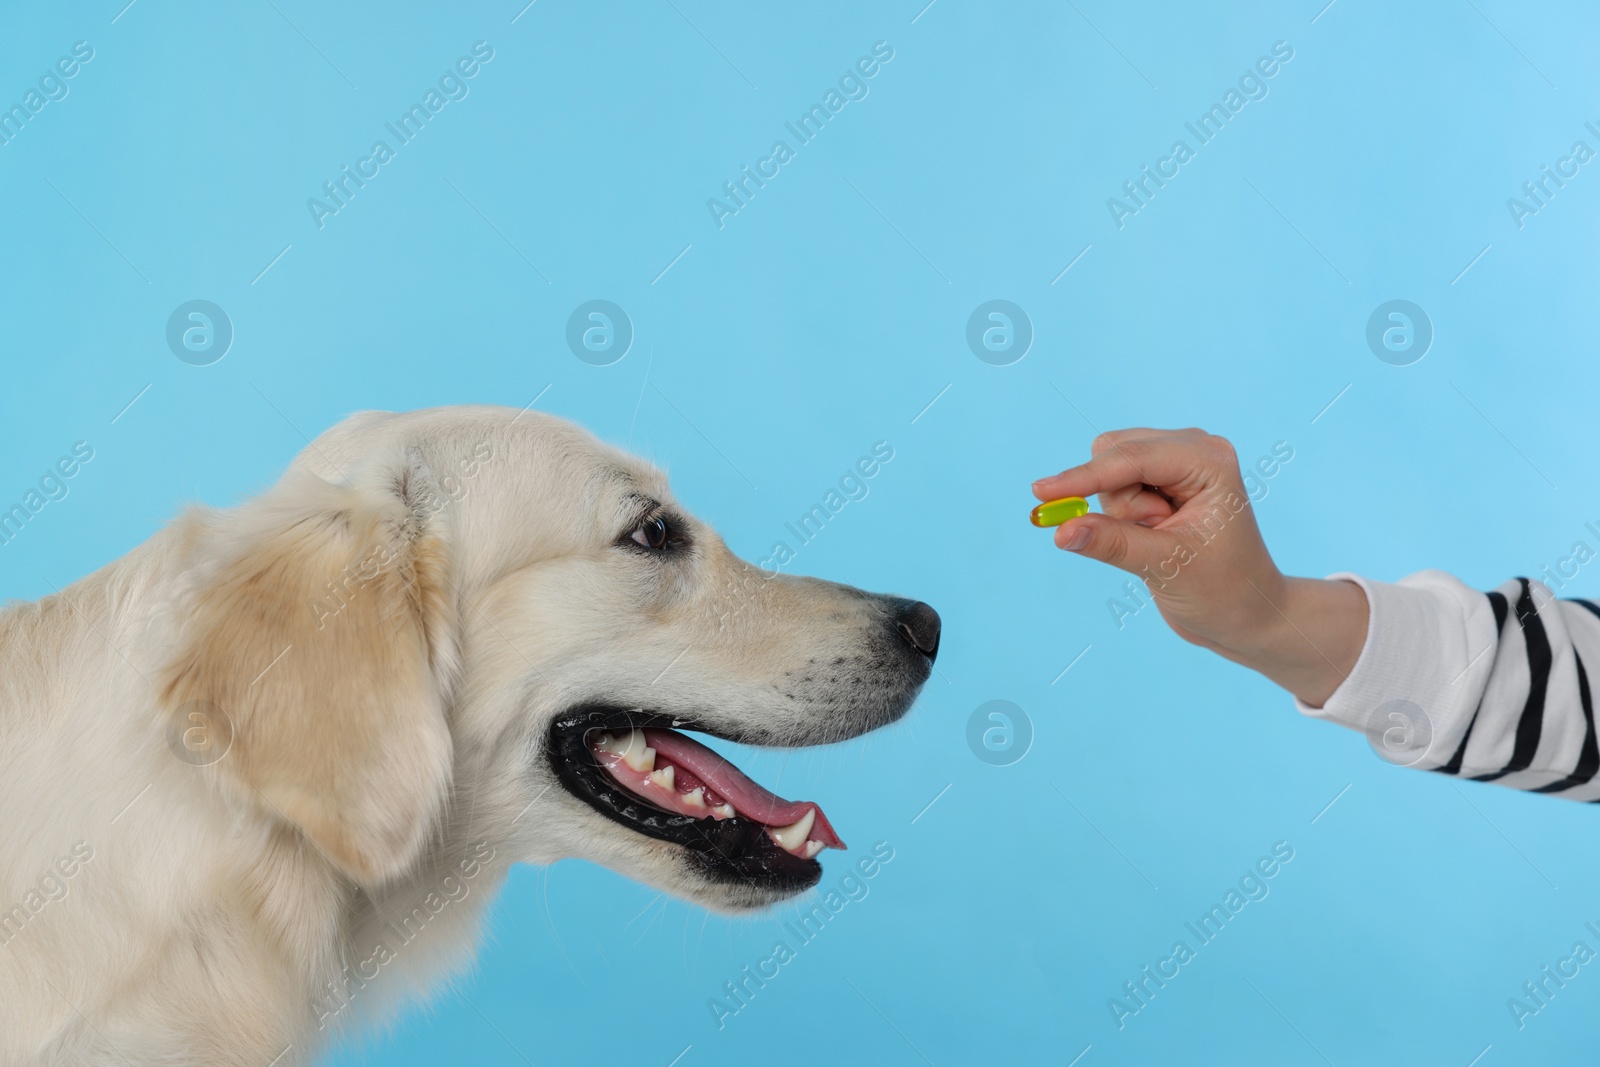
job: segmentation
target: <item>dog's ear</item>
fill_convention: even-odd
[[[448,556],[441,538],[431,529],[416,467],[402,462],[355,485],[335,485],[298,469],[258,500],[207,524],[206,542],[216,554],[186,607],[184,637],[162,681],[172,737],[186,739],[203,722],[216,749],[205,760],[225,790],[271,817],[289,821],[346,875],[362,885],[376,885],[406,869],[429,833],[449,790],[453,750],[443,707],[455,659]]]

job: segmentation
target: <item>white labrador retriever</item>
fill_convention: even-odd
[[[797,894],[820,879],[819,850],[844,846],[817,805],[779,799],[678,727],[759,746],[808,746],[850,738],[902,717],[929,673],[941,626],[931,607],[816,580],[770,575],[742,561],[672,501],[663,474],[558,419],[496,407],[358,414],[320,436],[265,495],[232,511],[193,510],[128,555],[54,596],[0,613],[0,1063],[288,1064],[309,1062],[329,1034],[401,1004],[470,959],[481,909],[512,863],[583,857],[713,909],[751,909]]]

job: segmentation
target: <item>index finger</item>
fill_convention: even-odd
[[[1111,440],[1110,446],[1087,462],[1035,482],[1031,488],[1040,500],[1050,500],[1068,496],[1087,496],[1145,485],[1153,486],[1180,504],[1213,480],[1221,464],[1220,447],[1214,456],[1205,442],[1219,440],[1214,438],[1195,439],[1186,434],[1166,430],[1147,437]]]

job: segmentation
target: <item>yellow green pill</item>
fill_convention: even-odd
[[[1030,520],[1035,526],[1042,527],[1060,526],[1068,521],[1089,514],[1089,503],[1082,497],[1066,497],[1038,505],[1030,512]]]

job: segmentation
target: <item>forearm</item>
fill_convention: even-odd
[[[1270,592],[1256,590],[1263,602],[1260,626],[1233,647],[1216,647],[1219,654],[1259,672],[1311,707],[1320,707],[1348,675],[1358,659],[1366,639],[1369,609],[1363,590],[1352,581],[1287,578]]]

